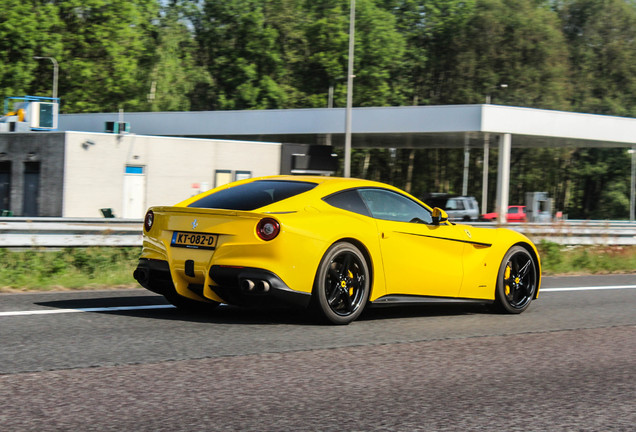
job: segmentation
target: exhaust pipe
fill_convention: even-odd
[[[259,281],[258,288],[259,291],[265,293],[269,291],[270,289],[270,285],[268,281],[262,280],[263,281]]]
[[[147,285],[149,281],[149,271],[146,269],[141,268],[137,268],[133,273],[133,277],[143,286]]]
[[[240,286],[243,291],[251,292],[253,291],[255,287],[255,284],[252,280],[248,279],[244,279],[240,281]]]

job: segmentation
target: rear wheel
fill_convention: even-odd
[[[348,324],[357,318],[362,312],[369,297],[370,287],[370,281],[368,265],[361,251],[355,246],[348,242],[340,242],[333,245],[326,253],[320,263],[314,284],[312,297],[313,307],[321,317],[334,324]]]
[[[498,275],[495,306],[498,311],[506,313],[518,314],[527,309],[536,294],[537,284],[536,264],[534,259],[530,253],[524,248],[520,246],[513,246],[506,254],[501,263]]]

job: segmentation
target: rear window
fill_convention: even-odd
[[[259,180],[222,190],[202,198],[189,205],[188,207],[251,211],[308,191],[316,187],[315,183],[296,181],[266,180]]]

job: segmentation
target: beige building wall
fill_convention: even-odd
[[[111,208],[116,217],[142,218],[146,208],[155,205],[172,205],[200,192],[215,187],[216,171],[229,171],[233,179],[237,172],[247,172],[252,177],[280,174],[281,144],[256,142],[148,136],[124,134],[67,132],[64,165],[64,187],[63,217],[102,217],[101,208]],[[125,187],[135,195],[125,202]],[[132,174],[126,174],[126,166],[131,167]],[[139,196],[133,191],[141,191]]]

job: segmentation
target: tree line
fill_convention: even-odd
[[[0,96],[51,95],[51,63],[33,56],[52,56],[60,64],[59,85],[62,112],[218,110],[326,107],[330,86],[334,91],[334,106],[345,106],[349,15],[349,0],[6,0],[0,10]],[[354,107],[485,103],[487,97],[498,104],[636,117],[636,2],[632,0],[356,0],[356,26]],[[544,149],[513,149],[510,195],[510,203],[523,203],[525,191],[547,191],[555,200],[555,207],[575,218],[626,218],[629,214],[630,156],[625,149]],[[392,150],[370,149],[355,151],[351,173],[404,186],[419,196],[429,192],[461,192],[463,151],[442,149]],[[472,151],[469,194],[480,196],[482,153]],[[491,191],[496,180],[496,150],[491,150]]]

